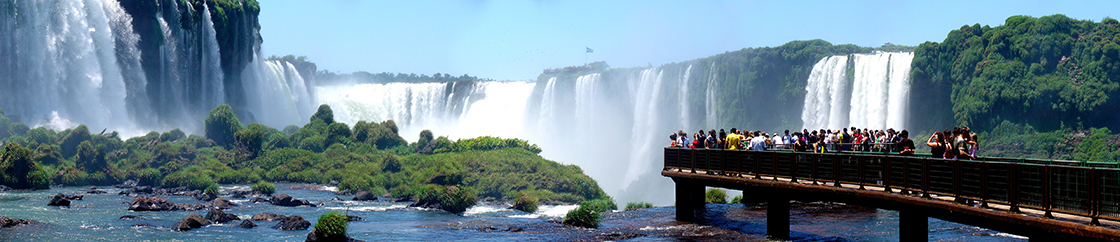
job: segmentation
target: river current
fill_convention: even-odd
[[[645,241],[770,241],[765,235],[765,206],[735,204],[706,206],[706,221],[696,224],[674,221],[674,207],[661,207],[631,211],[616,211],[604,213],[600,229],[584,229],[565,226],[559,223],[563,214],[575,206],[541,206],[540,211],[532,214],[509,209],[509,205],[499,201],[484,201],[461,216],[434,210],[408,208],[406,202],[364,201],[350,201],[351,196],[335,195],[331,187],[321,190],[292,189],[294,184],[277,184],[277,192],[324,205],[317,207],[282,207],[264,203],[249,203],[247,199],[230,199],[241,205],[224,210],[243,219],[265,212],[286,215],[299,215],[314,224],[320,214],[330,211],[338,211],[361,217],[365,220],[349,222],[349,236],[368,241],[527,241],[591,241],[614,240]],[[182,232],[173,231],[172,226],[190,214],[205,215],[206,211],[136,212],[126,210],[132,197],[117,195],[121,188],[97,187],[105,194],[85,194],[89,187],[65,187],[36,191],[13,191],[0,193],[0,215],[16,218],[36,220],[46,224],[0,229],[0,240],[5,241],[303,241],[311,230],[283,231],[269,228],[278,222],[254,221],[259,227],[247,229],[237,227],[238,221],[222,224],[214,224],[198,229]],[[897,241],[898,212],[894,211],[828,203],[795,203],[791,207],[791,237],[795,241]],[[930,241],[1026,241],[1025,237],[1015,236],[972,226],[948,222],[930,218]],[[74,200],[69,207],[47,207],[50,197],[58,193],[84,195],[83,200]],[[193,198],[180,196],[166,196],[175,203],[203,203]],[[135,215],[137,219],[118,219],[125,215]],[[223,189],[240,188],[245,186],[223,186]],[[332,201],[336,196],[343,201]]]

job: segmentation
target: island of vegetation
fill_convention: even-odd
[[[133,179],[141,185],[165,187],[186,187],[193,190],[203,190],[215,184],[257,184],[253,189],[271,193],[276,187],[261,181],[328,184],[337,183],[339,190],[363,191],[433,206],[459,214],[480,199],[514,199],[571,203],[597,199],[609,199],[596,182],[575,165],[562,165],[539,157],[540,148],[524,140],[483,137],[453,141],[426,130],[421,132],[417,142],[409,143],[402,138],[394,121],[388,120],[379,123],[362,121],[349,125],[335,121],[330,107],[323,104],[303,127],[289,126],[281,130],[255,123],[242,125],[229,106],[223,104],[213,109],[206,118],[204,136],[188,135],[177,129],[162,133],[154,132],[124,140],[116,133],[92,132],[84,125],[58,132],[44,127],[30,128],[25,124],[11,121],[0,113],[0,137],[5,147],[0,151],[2,184],[17,189],[44,189],[51,185],[79,186],[116,184]]]

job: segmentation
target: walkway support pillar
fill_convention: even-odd
[[[776,192],[771,193],[767,203],[767,224],[766,229],[768,235],[776,239],[787,240],[790,238],[790,199],[787,195]]]
[[[704,195],[704,186],[697,182],[692,181],[688,179],[678,178],[673,178],[676,188],[675,194],[676,200],[676,220],[684,222],[698,222],[700,217],[702,216],[705,204]]]
[[[921,212],[919,208],[911,208],[907,209],[899,210],[899,241],[928,241],[928,217],[926,213]]]

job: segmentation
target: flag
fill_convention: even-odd
[[[586,49],[586,53],[593,53],[593,49],[585,47]]]

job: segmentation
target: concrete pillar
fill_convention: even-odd
[[[786,240],[790,239],[790,199],[783,194],[771,194],[768,200],[767,207],[767,234],[772,237],[777,239]]]
[[[899,211],[899,241],[928,241],[928,216],[919,210],[921,208],[913,208],[909,209],[906,209]]]
[[[676,217],[678,221],[687,222],[697,222],[704,209],[705,204],[704,195],[704,186],[686,179],[680,178],[674,178],[676,189],[675,193],[676,199]]]

